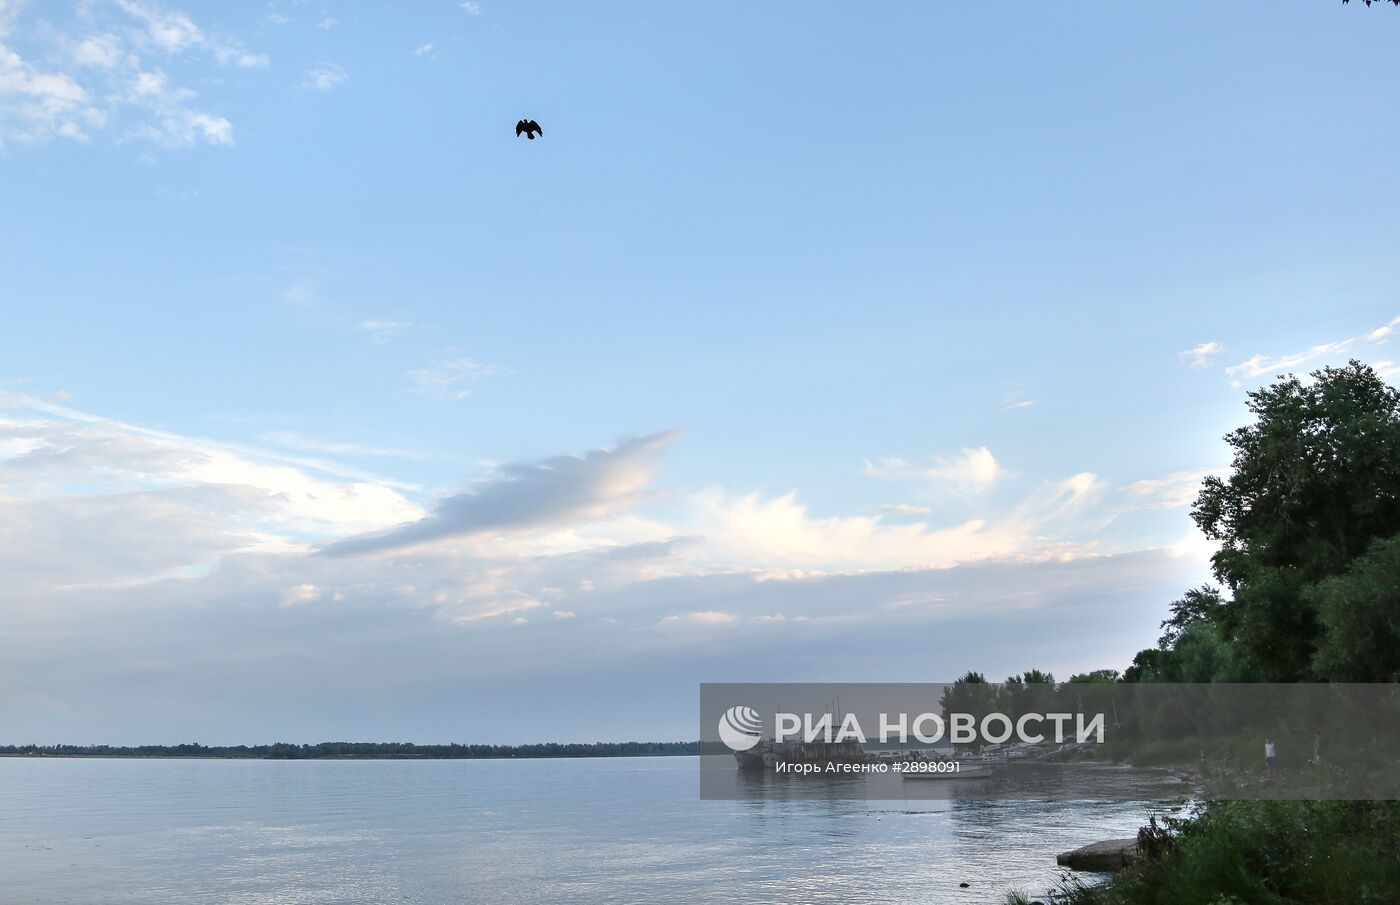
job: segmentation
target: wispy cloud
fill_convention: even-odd
[[[1212,341],[1199,344],[1188,350],[1181,352],[1180,356],[1189,360],[1188,365],[1196,368],[1205,367],[1213,357],[1224,351],[1224,347],[1219,342]]]
[[[1128,485],[1126,490],[1134,508],[1162,509],[1184,507],[1193,503],[1200,491],[1202,482],[1207,477],[1224,473],[1225,468],[1180,471],[1157,478],[1139,480]]]
[[[382,345],[388,343],[394,336],[404,332],[412,326],[407,322],[386,320],[365,320],[356,325],[356,330],[370,334],[371,338],[374,342]]]
[[[661,624],[665,625],[670,624],[713,625],[726,625],[738,621],[738,616],[732,613],[713,610],[706,610],[668,616],[661,620]]]
[[[1324,363],[1323,359],[1334,359],[1366,345],[1378,345],[1386,342],[1400,329],[1400,315],[1387,323],[1361,335],[1313,346],[1303,351],[1285,355],[1273,356],[1257,354],[1246,360],[1225,369],[1227,375],[1236,380],[1276,374],[1311,363]]]
[[[1036,400],[1031,398],[1019,381],[1008,381],[1004,383],[1000,407],[1005,410],[1022,410],[1030,408],[1036,404]]]
[[[127,500],[144,511],[132,515],[131,540],[169,546],[169,558],[187,557],[187,564],[218,552],[253,547],[287,549],[312,538],[396,524],[423,511],[401,493],[410,486],[325,460],[185,436],[95,416],[32,396],[0,394],[0,429],[3,449],[0,479],[7,497],[29,499],[33,507],[53,512],[55,518],[80,518],[79,510],[107,512],[118,521]],[[92,544],[94,551],[115,548],[87,535],[89,529],[72,524],[70,538],[50,537],[53,556],[61,556],[76,543]],[[194,553],[179,553],[186,545],[179,533],[185,523],[213,533]],[[134,562],[150,559],[135,549],[127,556]],[[137,526],[141,519],[150,520],[144,529]]]
[[[1387,359],[1383,359],[1372,362],[1372,366],[1383,380],[1394,382],[1400,376],[1400,363]]]
[[[294,432],[286,431],[275,431],[262,435],[262,440],[288,449],[337,456],[373,457],[415,459],[425,458],[422,454],[411,451],[389,447],[373,446],[350,442],[330,442],[313,439]]]
[[[308,90],[325,91],[333,90],[348,81],[349,77],[345,69],[337,64],[331,63],[321,63],[306,71],[302,86]]]
[[[1397,316],[1388,323],[1371,331],[1366,337],[1367,341],[1377,343],[1384,341],[1397,333],[1400,329],[1400,316]]]
[[[205,37],[201,29],[184,12],[164,10],[151,4],[133,2],[129,0],[117,0],[117,5],[145,25],[143,36],[146,43],[168,54],[177,54],[204,43]]]
[[[209,35],[195,23],[189,14],[154,3],[138,2],[134,0],[116,0],[116,5],[144,26],[135,36],[136,44],[146,49],[153,49],[168,55],[177,55],[193,49],[201,49],[211,54],[220,64],[251,68],[265,67],[270,63],[266,54],[248,52],[240,43],[225,37]]]
[[[43,141],[59,136],[86,141],[92,132],[106,125],[108,114],[92,96],[67,73],[42,71],[0,43],[0,148],[7,141]]]
[[[992,453],[985,447],[963,449],[956,455],[935,457],[926,465],[917,465],[897,456],[865,461],[862,471],[869,476],[921,481],[950,486],[957,489],[978,491],[990,488],[1003,472]]]
[[[148,108],[156,118],[133,129],[132,134],[166,147],[182,147],[200,143],[212,145],[229,145],[233,143],[233,126],[228,119],[188,108],[184,104],[195,96],[193,92],[172,85],[163,71],[138,72],[130,84],[127,99],[134,104]]]
[[[464,0],[459,4],[462,9],[473,15],[480,15],[482,11],[480,3],[475,0]]]
[[[982,559],[1071,557],[1085,554],[1092,548],[1077,544],[1071,538],[1098,529],[1112,516],[1098,507],[1108,490],[1098,476],[1085,472],[1035,488],[1012,507],[985,508],[980,516],[936,526],[922,520],[891,522],[871,516],[814,516],[794,492],[770,498],[757,493],[733,495],[715,487],[697,494],[688,502],[693,510],[693,533],[706,538],[706,552],[730,564],[742,563],[765,569],[844,571],[896,568],[938,568]]]
[[[283,301],[293,305],[308,305],[313,303],[318,299],[319,295],[317,288],[312,283],[303,281],[285,287],[280,294]]]
[[[420,45],[412,51],[412,55],[416,57],[426,57],[433,60],[436,56],[433,42],[428,42]]]
[[[207,33],[186,13],[150,3],[118,0],[110,4],[84,4],[80,31],[44,22],[20,22],[20,3],[0,3],[0,142],[36,143],[58,138],[88,141],[120,124],[117,140],[143,140],[165,147],[233,144],[233,125],[228,119],[199,106],[197,92],[171,78],[163,67],[178,58],[203,56],[222,67],[261,68],[269,63],[267,55],[250,51],[234,39]]]
[[[494,365],[482,363],[468,357],[459,357],[451,359],[431,362],[427,367],[410,371],[406,375],[412,384],[411,392],[431,398],[447,400],[460,400],[470,395],[476,382],[484,377],[509,373],[508,369]]]
[[[931,507],[927,506],[902,503],[888,504],[880,506],[880,511],[898,514],[928,514],[932,512]]]

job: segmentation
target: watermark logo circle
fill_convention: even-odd
[[[718,724],[718,733],[724,744],[734,751],[738,752],[750,750],[761,740],[761,719],[757,711],[747,706],[735,706],[727,710],[721,717]]]

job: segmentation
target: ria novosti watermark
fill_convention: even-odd
[[[771,737],[777,744],[797,740],[805,744],[868,744],[874,739],[881,743],[936,745],[945,741],[955,745],[981,742],[997,745],[1013,741],[1028,745],[1047,743],[1104,743],[1106,739],[1106,718],[1104,713],[1032,712],[1016,715],[1000,712],[981,714],[954,712],[946,715],[929,711],[913,714],[879,712],[877,733],[871,735],[856,714],[778,712],[773,715]],[[718,722],[717,733],[726,746],[736,752],[749,751],[763,740],[762,722],[755,708],[738,706],[728,709]]]
[[[1195,684],[1054,681],[881,684],[702,684],[700,689],[701,793],[702,798],[795,797],[900,799],[918,797],[1144,800],[1187,797],[1303,799],[1400,799],[1400,684]]]

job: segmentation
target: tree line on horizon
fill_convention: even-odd
[[[277,743],[264,745],[208,746],[197,743],[170,745],[115,746],[107,745],[0,745],[0,756],[190,757],[266,759],[478,759],[614,757],[694,755],[698,753],[697,741],[664,742],[539,743],[520,745],[463,744],[423,745],[410,743],[356,742],[327,742],[316,744]]]

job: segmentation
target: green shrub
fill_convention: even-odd
[[[1068,905],[1393,905],[1400,902],[1400,802],[1357,802],[1238,801],[1215,803],[1197,818],[1172,823],[1173,844],[1160,860],[1125,870],[1107,887],[1088,887],[1070,877],[1052,892],[1055,899]]]

